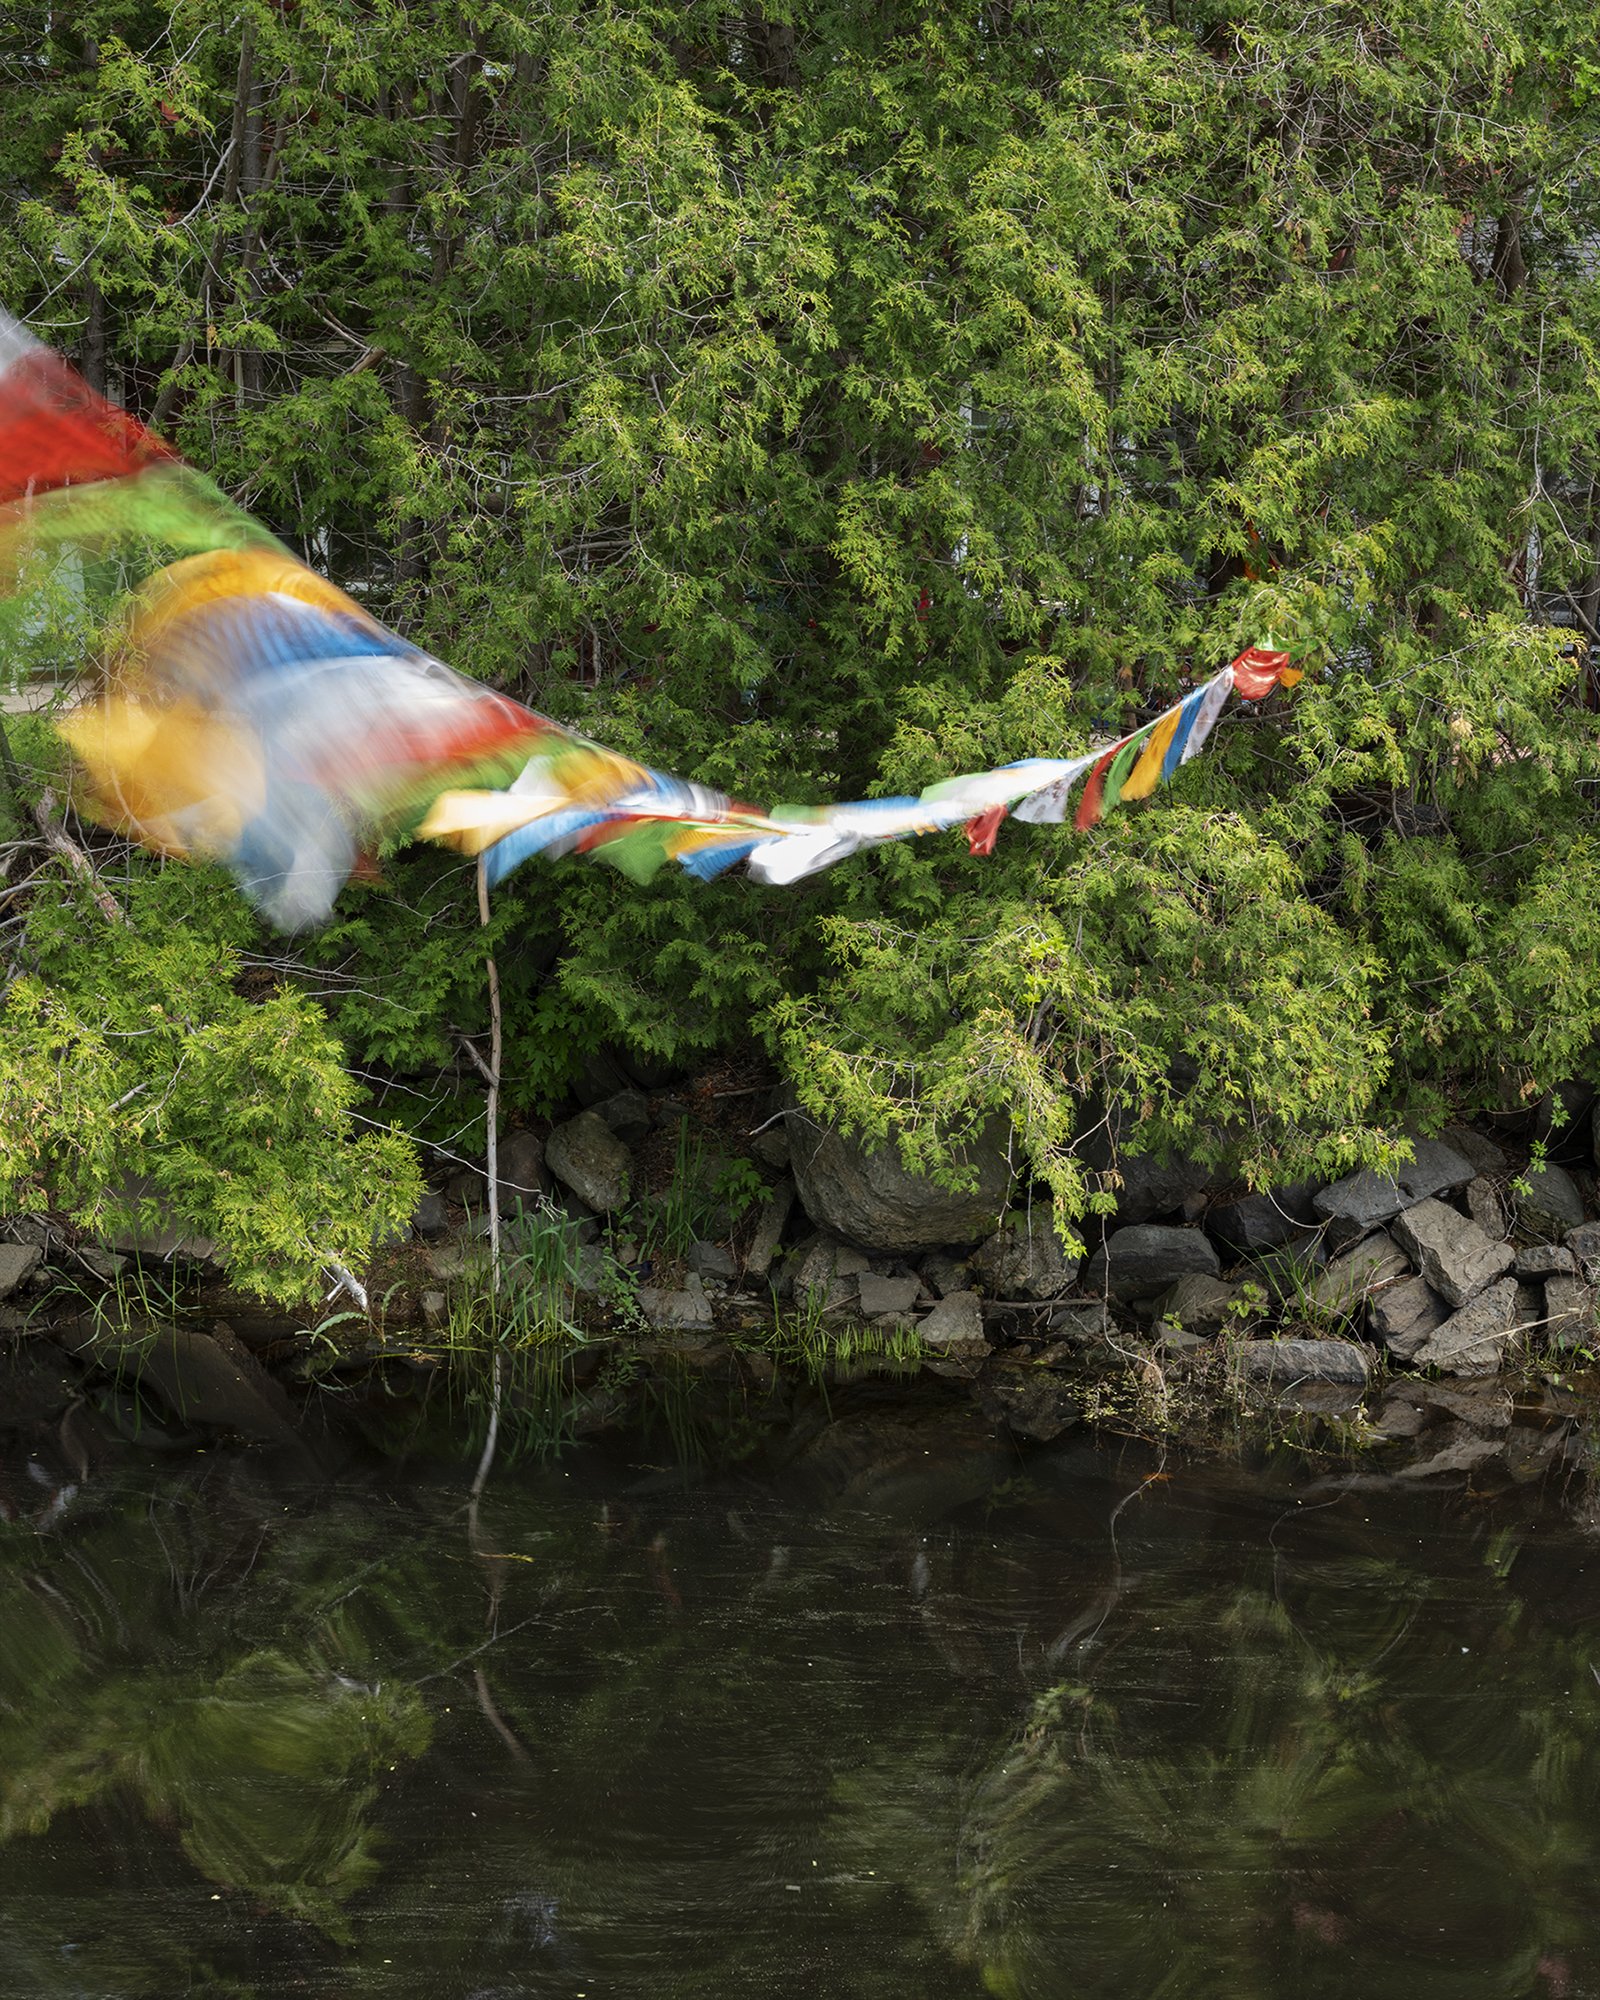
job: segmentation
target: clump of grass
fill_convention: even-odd
[[[685,1118],[680,1123],[670,1183],[663,1193],[640,1203],[644,1215],[643,1244],[651,1254],[685,1259],[695,1243],[713,1236],[730,1218],[736,1223],[766,1192],[766,1182],[752,1162],[741,1157],[726,1161],[714,1176],[708,1175],[704,1146]]]
[[[452,1405],[467,1419],[466,1450],[477,1451],[486,1435],[492,1408],[500,1409],[499,1435],[508,1458],[555,1456],[573,1440],[573,1392],[567,1368],[568,1357],[587,1337],[574,1312],[578,1225],[552,1210],[525,1208],[509,1226],[500,1288],[493,1288],[485,1265],[478,1283],[464,1284],[453,1293],[438,1339]]]
[[[680,1121],[671,1179],[665,1191],[646,1202],[646,1247],[654,1254],[666,1253],[682,1260],[710,1226],[715,1205],[704,1183],[704,1151],[700,1139],[691,1132],[687,1118]]]
[[[788,1311],[775,1302],[772,1329],[757,1345],[780,1366],[796,1370],[816,1386],[843,1376],[914,1373],[927,1355],[916,1329],[876,1327],[858,1320],[831,1317],[825,1290],[810,1287]]]

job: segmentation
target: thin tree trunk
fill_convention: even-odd
[[[86,262],[83,274],[83,293],[85,308],[85,327],[80,352],[81,372],[91,388],[103,396],[108,392],[107,356],[108,341],[104,295],[96,278]],[[99,68],[101,57],[100,44],[92,37],[85,37],[83,47],[84,59],[91,72]],[[97,150],[92,156],[98,165],[99,155]]]
[[[504,1393],[504,1357],[498,1341],[498,1306],[501,1278],[498,1156],[498,1115],[503,1039],[501,999],[497,964],[491,951],[486,959],[490,1014],[490,1047],[486,1102],[486,1179],[489,1226],[491,1284],[491,1326],[497,1331],[492,1363],[490,1420],[484,1450],[469,1493],[474,1505],[482,1494],[494,1462]],[[490,920],[488,883],[484,861],[480,856],[476,872],[480,927],[486,929]]]

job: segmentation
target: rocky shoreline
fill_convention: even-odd
[[[218,1251],[166,1229],[96,1245],[78,1242],[48,1215],[0,1223],[0,1331],[20,1354],[46,1343],[72,1407],[124,1434],[233,1435],[283,1448],[333,1420],[392,1434],[396,1414],[414,1406],[482,1410],[482,1364],[497,1348],[518,1358],[508,1394],[561,1442],[637,1422],[641,1399],[670,1378],[769,1438],[790,1419],[797,1384],[835,1395],[867,1380],[882,1394],[934,1393],[974,1403],[998,1435],[1025,1451],[1083,1424],[1190,1445],[1285,1439],[1343,1456],[1379,1454],[1392,1472],[1525,1479],[1585,1462],[1600,1236],[1588,1118],[1568,1125],[1562,1162],[1513,1133],[1460,1124],[1414,1141],[1414,1158],[1391,1178],[1369,1171],[1257,1195],[1211,1181],[1204,1169],[1125,1154],[1113,1163],[1116,1204],[1081,1264],[1064,1255],[1043,1200],[1020,1202],[999,1140],[974,1148],[966,1190],[941,1188],[758,1088],[647,1088],[612,1069],[567,1118],[502,1139],[498,1209],[505,1275],[498,1300],[489,1299],[487,1185],[475,1166],[454,1166],[424,1198],[406,1238],[375,1254],[370,1314],[336,1301],[319,1317],[276,1314],[229,1293]]]

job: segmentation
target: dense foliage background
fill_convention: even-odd
[[[1290,645],[1310,673],[1294,698],[1228,721],[1175,788],[1097,831],[1008,828],[992,862],[943,839],[857,861],[800,890],[629,884],[580,864],[526,870],[498,900],[512,1103],[547,1103],[601,1041],[676,1060],[763,1038],[812,1104],[927,1158],[1000,1109],[1069,1218],[1085,1197],[1077,1140],[1109,1110],[1125,1141],[1234,1159],[1254,1179],[1384,1157],[1384,1121],[1456,1102],[1525,1102],[1571,1076],[1600,1081],[1600,856],[1589,644],[1600,616],[1600,184],[1593,12],[1564,0],[1533,17],[1507,0],[1399,0],[1391,7],[992,1],[987,6],[494,3],[14,1],[0,30],[0,296],[340,581],[454,663],[657,763],[763,801],[900,791],[973,765],[1070,748],[1129,723],[1254,640]],[[470,876],[433,854],[396,857],[381,887],[353,886],[307,965],[245,938],[242,963],[321,1006],[383,1108],[435,1136],[460,1127],[458,1039],[484,1005]],[[139,1100],[118,1113],[126,1147],[162,1155]],[[31,672],[54,643],[41,627],[12,665]],[[33,1030],[12,998],[4,1063]]]

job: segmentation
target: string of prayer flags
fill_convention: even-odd
[[[1200,750],[1231,692],[1251,702],[1300,678],[1283,653],[1252,648],[1156,718],[1116,742],[1068,759],[1031,759],[939,781],[917,796],[760,809],[626,758],[464,677],[383,626],[345,592],[317,574],[129,414],[117,409],[0,310],[0,595],[34,589],[40,561],[74,558],[81,587],[114,569],[119,593],[99,691],[59,725],[87,772],[87,809],[152,850],[224,861],[258,910],[290,931],[325,920],[341,887],[379,844],[414,833],[479,857],[490,887],[533,856],[596,855],[642,883],[670,863],[704,881],[740,865],[765,885],[793,884],[873,846],[964,826],[972,854],[992,854],[1004,818],[1061,825],[1082,780],[1074,824],[1086,830],[1118,802],[1146,797]]]

